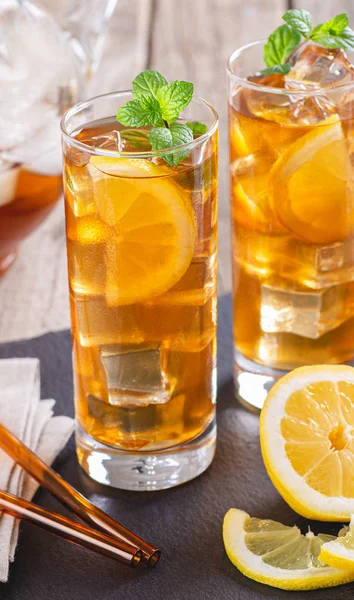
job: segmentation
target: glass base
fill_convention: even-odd
[[[76,441],[78,459],[81,466],[89,476],[100,483],[122,489],[138,491],[147,491],[160,490],[176,486],[186,482],[198,476],[208,468],[212,461],[215,453],[216,439],[216,424],[214,419],[202,434],[188,443],[164,450],[152,452],[130,452],[116,449],[101,443],[87,433],[77,424]]]
[[[259,412],[262,408],[269,391],[277,379],[285,375],[287,371],[278,370],[258,364],[246,358],[235,349],[234,358],[234,378],[236,395],[239,401],[247,408],[254,411]]]

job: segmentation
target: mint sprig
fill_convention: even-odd
[[[313,23],[311,14],[307,10],[291,9],[286,12],[282,17],[286,24],[279,27],[270,35],[267,42],[264,47],[264,60],[267,67],[260,72],[264,75],[274,74],[277,73],[284,74],[288,73],[291,68],[288,63],[289,57],[300,42],[302,37],[306,40],[311,40],[318,44],[328,48],[338,48],[344,50],[354,50],[354,32],[348,25],[348,15],[343,12],[332,19],[313,28]]]
[[[290,26],[285,24],[276,29],[269,37],[267,42],[264,47],[264,60],[267,67],[279,66],[284,64],[289,56],[301,41],[301,34]]]
[[[128,102],[119,108],[116,118],[122,124],[130,128],[139,128],[153,126],[150,130],[139,129],[139,133],[135,137],[132,133],[135,129],[128,129],[121,132],[122,137],[126,139],[135,147],[139,148],[146,147],[143,138],[150,143],[152,150],[161,150],[168,149],[191,142],[194,134],[199,135],[207,131],[206,125],[198,122],[177,123],[180,113],[188,106],[192,99],[194,88],[193,83],[182,81],[176,81],[169,83],[159,72],[152,70],[145,70],[134,79],[132,86],[134,100]],[[170,166],[175,167],[188,156],[189,152],[185,150],[178,150],[161,155]]]

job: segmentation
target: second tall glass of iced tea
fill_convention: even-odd
[[[237,394],[244,402],[260,408],[274,379],[285,371],[303,365],[319,363],[339,363],[351,360],[354,355],[354,148],[354,68],[342,50],[323,48],[312,42],[302,44],[290,58],[291,68],[288,74],[257,75],[262,67],[263,42],[256,42],[234,53],[228,63],[229,97],[230,176],[233,235],[233,255],[235,378]]]
[[[77,451],[80,464],[95,480],[126,489],[160,489],[179,484],[198,475],[211,463],[215,449],[217,206],[217,114],[207,103],[196,97],[182,116],[186,120],[199,120],[207,125],[207,132],[178,149],[186,158],[176,167],[170,167],[163,158],[167,151],[148,151],[134,129],[124,133],[115,118],[119,106],[132,98],[128,91],[99,97],[71,108],[63,120],[64,173],[68,261],[72,320],[75,400],[77,420]]]

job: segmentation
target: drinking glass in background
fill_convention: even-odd
[[[30,0],[2,0],[0,4],[0,74],[1,86],[0,109],[0,276],[9,268],[16,256],[20,242],[38,226],[52,209],[62,190],[62,173],[59,120],[64,111],[79,99],[89,77],[98,64],[107,23],[117,0],[71,0],[43,1],[49,8],[55,8],[55,18]]]
[[[253,75],[262,69],[263,42],[255,42],[234,52],[228,61],[230,165],[232,219],[234,340],[235,348],[234,371],[236,390],[239,399],[250,406],[261,408],[269,389],[277,377],[286,371],[302,365],[321,363],[341,363],[352,360],[354,353],[354,209],[353,129],[354,125],[354,69],[342,50],[321,48],[312,42],[302,44],[291,58],[292,70],[286,75]]]
[[[67,112],[62,120],[68,263],[72,321],[75,403],[77,422],[77,450],[79,462],[91,477],[103,483],[126,489],[149,490],[171,487],[197,476],[209,466],[215,452],[216,348],[217,196],[217,116],[213,108],[201,99],[194,98],[182,115],[184,120],[197,119],[208,125],[207,132],[177,149],[158,151],[147,151],[137,129],[125,130],[115,119],[118,108],[133,97],[128,91],[101,96],[75,106]],[[186,154],[177,168],[168,166],[161,156],[175,151]]]

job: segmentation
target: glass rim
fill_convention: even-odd
[[[288,90],[269,86],[265,86],[254,82],[251,82],[237,74],[232,67],[233,62],[248,50],[254,47],[264,43],[268,40],[265,38],[244,45],[234,51],[229,57],[226,63],[226,69],[229,76],[236,80],[241,86],[261,92],[282,95],[305,97],[322,96],[323,94],[328,95],[337,91],[346,91],[352,89],[354,86],[354,81],[342,85],[321,87],[316,89],[310,88],[306,88],[303,90]]]
[[[103,98],[116,97],[122,97],[132,95],[132,90],[122,90],[98,95],[75,104],[68,109],[61,118],[60,125],[62,136],[70,145],[89,154],[96,155],[105,156],[113,158],[149,158],[173,153],[177,150],[191,150],[210,138],[214,134],[218,127],[219,117],[217,112],[212,105],[202,98],[198,96],[193,95],[192,100],[197,100],[206,106],[211,112],[214,118],[211,125],[204,134],[189,142],[181,145],[159,150],[151,150],[140,152],[107,150],[93,147],[76,139],[65,129],[71,118],[77,114],[82,110],[89,107],[94,102]]]

